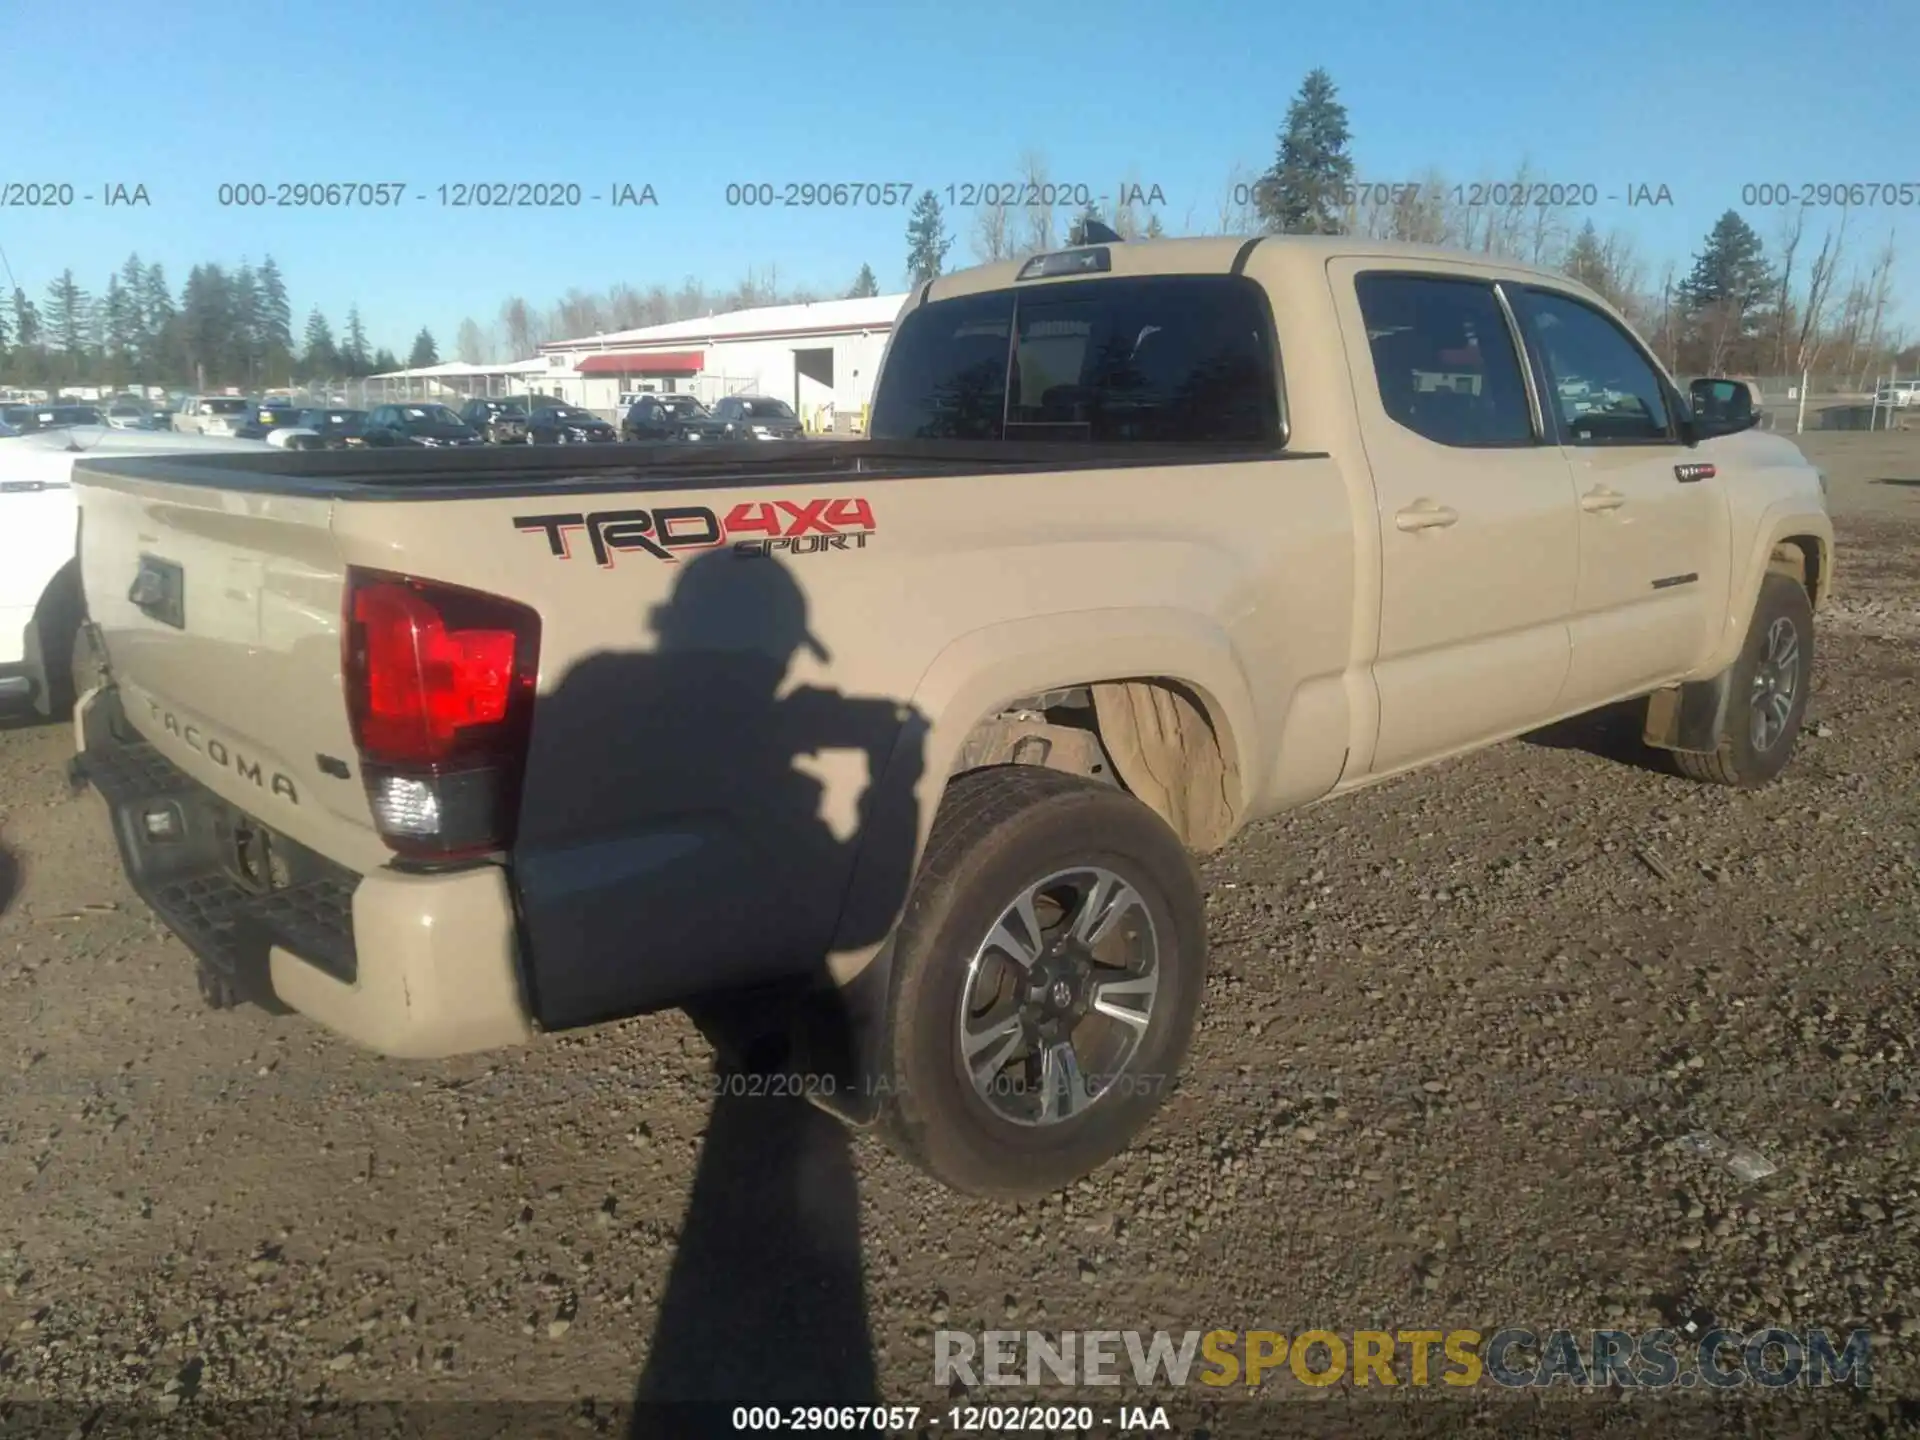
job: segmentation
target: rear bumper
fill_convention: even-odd
[[[513,909],[503,869],[492,865],[430,875],[386,870],[360,876],[261,826],[175,766],[126,723],[113,688],[86,696],[74,721],[81,749],[74,762],[75,779],[93,785],[108,806],[123,866],[135,891],[207,966],[225,978],[239,997],[276,1010],[291,1008],[367,1048],[398,1058],[435,1058],[526,1042],[534,1033],[517,974]],[[164,814],[168,835],[155,837],[146,820]]]

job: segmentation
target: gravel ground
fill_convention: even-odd
[[[1205,867],[1215,968],[1188,1074],[1139,1147],[1066,1195],[1026,1208],[960,1200],[799,1102],[710,1098],[708,1046],[678,1013],[548,1040],[528,1051],[435,1064],[388,1062],[356,1052],[297,1018],[201,1009],[188,956],[125,886],[97,799],[66,792],[67,733],[19,724],[0,736],[0,1398],[110,1407],[130,1405],[247,1433],[224,1401],[553,1401],[538,1426],[613,1429],[636,1390],[773,1404],[821,1382],[932,1408],[933,1329],[1647,1328],[1693,1320],[1873,1331],[1870,1392],[1704,1409],[1680,1398],[1465,1399],[1394,1405],[1350,1392],[1222,1407],[1212,1433],[1582,1429],[1655,1417],[1680,1431],[1896,1433],[1920,1416],[1920,1082],[1913,1059],[1920,1028],[1920,436],[1809,435],[1805,448],[1834,475],[1841,597],[1824,621],[1806,738],[1782,782],[1755,795],[1691,786],[1636,747],[1633,716],[1602,715],[1256,828]],[[1753,1183],[1680,1142],[1704,1131],[1778,1167]],[[445,1407],[422,1414],[502,1428],[500,1412]]]

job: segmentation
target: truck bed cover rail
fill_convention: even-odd
[[[281,494],[374,501],[496,497],[547,493],[711,488],[811,483],[842,478],[870,482],[969,472],[1017,473],[1320,458],[1325,454],[1236,444],[930,440],[856,441],[734,442],[712,445],[664,442],[583,447],[537,447],[203,454],[76,461],[76,482],[146,481]]]

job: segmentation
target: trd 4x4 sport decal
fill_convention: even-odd
[[[708,550],[730,543],[738,556],[796,555],[862,549],[876,527],[871,506],[864,497],[797,501],[745,502],[734,505],[723,519],[708,507],[688,505],[645,510],[633,509],[514,517],[516,530],[544,534],[552,556],[572,560],[572,532],[584,529],[597,564],[611,569],[618,551],[641,550],[667,562],[678,562],[678,552]]]

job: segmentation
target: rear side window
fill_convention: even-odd
[[[1063,283],[942,301],[910,311],[899,328],[874,407],[870,434],[879,439],[937,438],[1117,442],[1278,444],[1280,433],[1279,398],[1270,315],[1258,284],[1235,276],[1161,276]]]
[[[892,341],[870,419],[869,432],[873,439],[928,439],[995,440],[1002,438],[1014,300],[1012,292],[1000,291],[920,305],[904,318]]]
[[[1364,274],[1356,278],[1356,290],[1368,336],[1380,398],[1389,418],[1439,445],[1470,448],[1533,444],[1535,439],[1525,383],[1509,325],[1489,282],[1428,276]]]
[[[1546,367],[1567,441],[1574,445],[1662,442],[1674,437],[1664,388],[1657,371],[1623,329],[1606,315],[1570,297],[1552,291],[1529,289],[1520,294],[1521,311]]]

